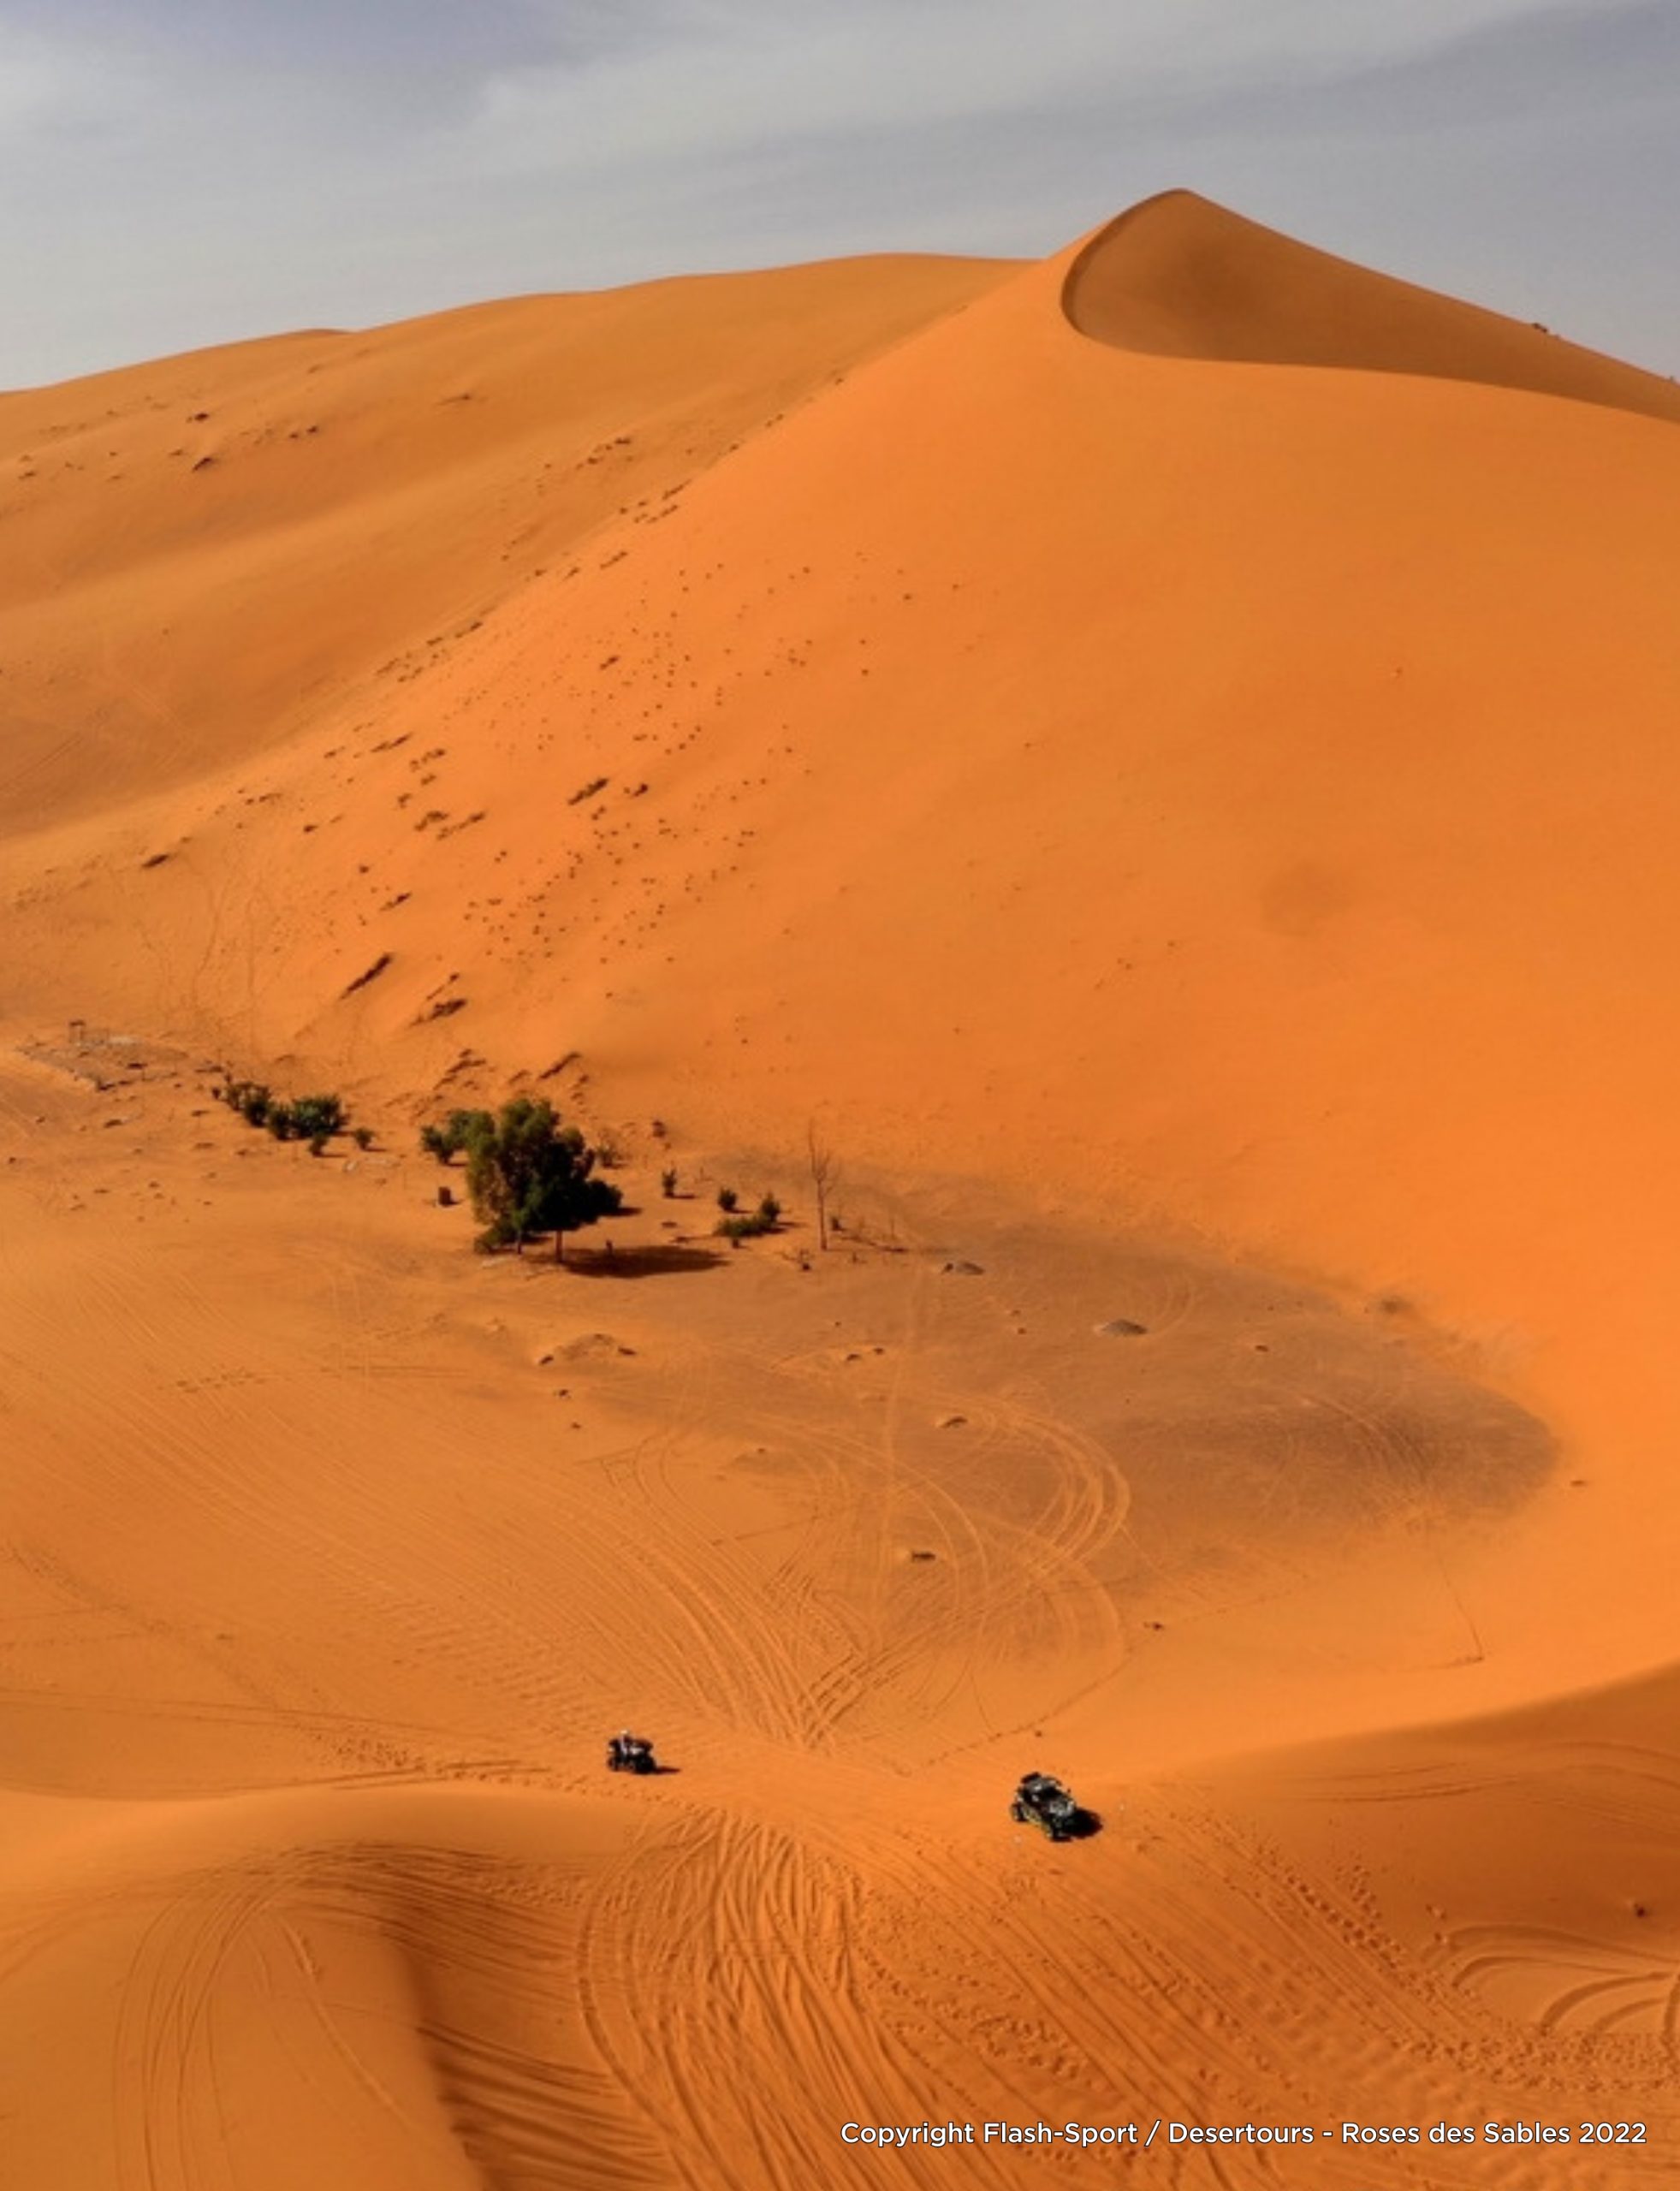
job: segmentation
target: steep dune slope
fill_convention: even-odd
[[[191,355],[0,400],[0,626],[9,722],[0,807],[6,822],[92,808],[263,749],[405,648],[485,611],[576,538],[626,507],[653,502],[764,420],[855,362],[986,289],[1005,270],[979,262],[875,259],[711,280],[679,280],[596,295],[527,298],[362,333],[306,334]]]
[[[1319,252],[1181,190],[1145,202],[1099,233],[1072,262],[1063,296],[1069,318],[1083,333],[1124,348],[1170,356],[1416,374],[1532,390],[1680,421],[1680,387],[1470,304],[1457,301]]]
[[[745,445],[646,525],[632,515],[369,711],[359,698],[257,780],[205,781],[187,802],[134,814],[129,834],[59,835],[33,919],[50,923],[37,991],[110,1013],[140,986],[160,1013],[264,1058],[289,1048],[417,1092],[468,1049],[487,1061],[483,1084],[580,1050],[625,1106],[681,1113],[694,1135],[790,1149],[820,1108],[857,1161],[1012,1176],[1036,1179],[1166,1212],[1288,1262],[1415,1297],[1594,1455],[1657,1451],[1671,1421],[1659,1360],[1671,1231],[1664,1145],[1676,1088],[1665,971],[1680,935],[1661,821],[1675,789],[1666,714],[1680,663],[1671,608],[1680,436],[1649,418],[1463,382],[1141,357],[1084,339],[1059,309],[1072,257],[1020,276]],[[109,963],[113,922],[145,941],[146,959]]]

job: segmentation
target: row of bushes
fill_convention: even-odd
[[[722,1214],[714,1229],[716,1236],[736,1240],[763,1235],[775,1231],[781,1223],[781,1206],[774,1194],[765,1193],[755,1211],[749,1213],[737,1212],[738,1196],[733,1189],[726,1187],[720,1190],[716,1199]]]
[[[297,1140],[307,1143],[313,1155],[324,1155],[329,1138],[349,1131],[358,1147],[365,1150],[374,1137],[366,1127],[347,1128],[343,1099],[334,1094],[305,1096],[290,1101],[277,1099],[266,1084],[230,1078],[224,1084],[212,1087],[211,1093],[255,1129],[266,1129],[276,1140]]]

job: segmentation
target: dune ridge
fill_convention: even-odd
[[[610,2182],[762,2188],[854,2180],[846,2120],[1476,2121],[1638,2112],[1647,2144],[1566,2157],[1584,2191],[1659,2180],[1676,2133],[1672,1559],[1668,979],[1680,922],[1666,852],[1679,448],[1651,377],[1329,261],[1175,195],[1038,265],[883,260],[476,310],[367,335],[303,335],[1,401],[0,626],[15,730],[0,792],[0,895],[11,947],[1,1031],[0,2095],[21,2171],[47,2191],[329,2182],[424,2191]],[[614,1149],[632,1211],[553,1260],[473,1256],[460,1185],[416,1149],[419,1120],[513,1089],[549,1095]],[[371,1147],[275,1144],[211,1101],[223,1070],[343,1091]],[[1113,2152],[913,2149],[871,2164],[897,2183],[1112,2182]],[[1007,1790],[1030,1766],[1064,1772],[1102,1830],[1054,1851],[1010,1826]],[[1416,2153],[1316,2139],[1287,2180],[1347,2191],[1416,2181]],[[785,1229],[734,1250],[711,1232],[720,1187],[781,1196]],[[834,1243],[819,1251],[802,1150],[813,1119],[844,1165]],[[658,1737],[670,1775],[608,1780],[600,1739],[629,1716]],[[1474,2191],[1528,2191],[1533,2152],[1479,2143],[1451,2164]],[[1164,2184],[1217,2181],[1206,2153],[1167,2153]]]
[[[1071,323],[1094,340],[1151,354],[1238,362],[1421,375],[1530,391],[1680,422],[1680,388],[1667,380],[1487,310],[1368,270],[1274,232],[1185,190],[1163,193],[1119,216],[1081,248],[1068,270],[1062,300]]]
[[[998,264],[878,258],[750,276],[680,280],[579,297],[519,299],[357,333],[303,334],[187,355],[45,389],[0,395],[0,621],[12,721],[0,793],[8,824],[110,807],[157,785],[176,786],[286,737],[401,656],[485,613],[573,543],[627,508],[652,508],[767,418],[1001,277]]]

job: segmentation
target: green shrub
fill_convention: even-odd
[[[420,1144],[424,1151],[435,1156],[438,1162],[448,1164],[455,1155],[469,1148],[475,1138],[495,1135],[496,1121],[486,1109],[458,1109],[452,1111],[442,1123],[425,1125],[420,1132]]]
[[[318,1137],[329,1137],[343,1131],[345,1113],[342,1101],[337,1095],[310,1095],[298,1099],[290,1107],[292,1131],[295,1137],[312,1140]]]
[[[727,1186],[718,1190],[716,1199],[718,1207],[727,1214],[733,1212],[736,1208],[739,1198],[736,1191]]]
[[[266,1127],[277,1139],[329,1137],[345,1130],[346,1112],[342,1098],[334,1094],[310,1095],[289,1102],[276,1100],[268,1084],[231,1078],[211,1092],[253,1127]]]
[[[757,1208],[751,1214],[725,1214],[714,1228],[715,1235],[735,1241],[763,1235],[778,1229],[781,1206],[773,1195],[766,1194]]]

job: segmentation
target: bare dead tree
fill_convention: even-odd
[[[808,1168],[812,1181],[816,1206],[820,1250],[826,1251],[828,1246],[828,1200],[841,1178],[841,1168],[833,1149],[820,1138],[815,1119],[808,1125],[807,1141]]]

